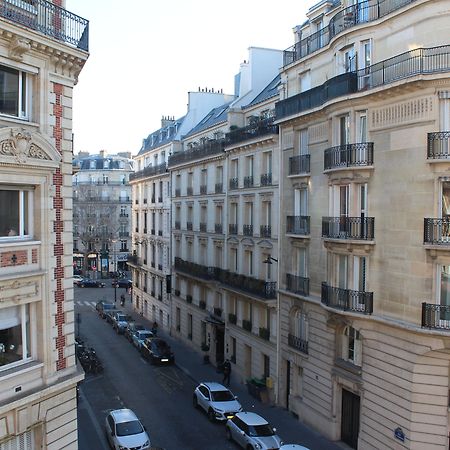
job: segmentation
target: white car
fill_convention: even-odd
[[[105,421],[106,433],[110,446],[115,450],[126,450],[130,449],[137,450],[141,450],[150,449],[151,446],[149,437],[145,429],[133,411],[129,409],[112,410],[107,416]]]
[[[240,412],[226,422],[226,435],[229,440],[233,440],[243,448],[247,450],[273,450],[280,449],[283,443],[280,437],[275,434],[276,429],[273,429],[266,420],[257,414],[250,412]]]
[[[281,446],[279,450],[309,450],[309,449],[303,446],[296,444],[285,444]]]
[[[197,386],[193,395],[193,403],[194,407],[201,407],[208,414],[208,418],[212,421],[216,420],[223,421],[233,417],[238,412],[242,411],[242,407],[235,396],[224,386],[215,382],[205,382]]]
[[[73,278],[73,284],[77,286],[81,286],[79,285],[83,282],[84,278],[79,275],[74,275]]]

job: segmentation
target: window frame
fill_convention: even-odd
[[[34,74],[33,72],[24,70],[20,68],[15,67],[4,64],[0,64],[0,72],[2,68],[7,69],[4,71],[11,73],[16,72],[18,77],[17,86],[17,97],[16,101],[17,115],[0,111],[0,115],[26,121],[30,121],[30,119],[32,108],[32,99],[33,95],[32,90],[32,78]]]
[[[19,217],[19,229],[17,230],[17,234],[12,235],[0,236],[0,242],[15,240],[28,240],[33,238],[34,234],[34,216],[33,212],[34,206],[34,193],[35,189],[33,187],[23,186],[19,186],[4,184],[0,184],[0,191],[13,191],[19,193],[19,203],[18,207]],[[25,201],[25,191],[27,193],[27,197]]]

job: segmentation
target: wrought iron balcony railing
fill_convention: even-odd
[[[244,179],[244,188],[248,188],[253,187],[254,183],[254,181],[253,176],[245,176]]]
[[[332,169],[354,167],[369,166],[373,165],[373,142],[367,142],[365,143],[356,143],[337,146],[324,150],[324,170],[328,170]]]
[[[252,330],[252,322],[248,320],[244,319],[242,321],[242,328],[246,330],[247,331],[251,332]]]
[[[215,233],[222,234],[223,232],[223,226],[220,222],[218,225],[216,222],[215,227]]]
[[[333,287],[324,282],[323,281],[321,292],[321,302],[330,307],[348,311],[366,314],[372,314],[373,310],[373,293],[371,292],[356,291],[348,289]]]
[[[131,174],[130,175],[129,177],[130,181],[148,177],[165,173],[167,172],[167,166],[166,162],[158,165],[145,167],[145,168],[141,170]],[[155,196],[152,196],[152,203],[156,202],[155,201]]]
[[[186,302],[190,304],[192,303],[192,299],[193,301],[192,295],[188,294],[186,296]]]
[[[180,294],[180,290],[179,289],[175,289],[174,292],[175,296],[178,296],[179,298]]]
[[[298,276],[292,274],[286,273],[286,289],[297,294],[309,296],[309,278]]]
[[[207,226],[206,222],[200,222],[199,226],[199,230],[202,232],[206,232],[207,230]]]
[[[192,161],[219,154],[223,152],[224,145],[225,141],[224,139],[218,139],[216,140],[209,140],[191,149],[181,152],[176,153],[170,156],[169,157],[169,166],[172,167],[178,164],[184,163]]]
[[[156,200],[156,199],[154,195],[152,195],[151,198],[151,203],[154,204]]]
[[[258,138],[262,136],[266,136],[270,134],[278,134],[278,126],[274,124],[274,116],[269,118],[257,120],[253,123],[247,126],[243,127],[233,130],[226,134],[226,146],[232,145],[249,140]]]
[[[214,307],[212,310],[213,315],[217,317],[221,317],[222,315],[222,308],[218,307]]]
[[[363,23],[371,22],[385,16],[402,7],[413,2],[415,0],[370,0],[363,2],[359,2],[340,11],[331,18],[328,25],[298,42],[284,51],[284,65],[287,65],[308,55],[328,45],[332,38],[347,29]]]
[[[181,195],[181,190],[180,188],[176,188],[175,191],[175,197],[180,197]]]
[[[450,131],[444,131],[438,132],[428,133],[427,158],[430,159],[450,159]]]
[[[181,228],[181,221],[177,220],[176,220],[174,224],[174,228],[177,230],[180,230]]]
[[[193,188],[192,186],[188,186],[186,190],[188,196],[194,195],[193,194]]]
[[[161,203],[163,202],[163,197],[161,196],[158,197],[158,202]]]
[[[243,227],[243,235],[248,236],[253,236],[253,225],[248,225],[244,224]]]
[[[189,220],[186,224],[186,229],[189,230],[193,230],[193,223],[190,221]]]
[[[310,173],[310,157],[309,153],[304,155],[300,155],[294,156],[289,158],[289,175],[299,175],[306,174]]]
[[[310,235],[310,216],[287,216],[286,225],[286,231],[288,234],[305,235]]]
[[[342,217],[322,217],[322,237],[333,239],[367,240],[374,240],[374,227],[375,217],[350,217],[344,216]]]
[[[288,334],[288,344],[289,346],[298,350],[306,354],[308,354],[308,341],[307,341],[296,336],[292,334]]]
[[[268,186],[272,185],[272,173],[268,173],[264,174],[261,174],[260,179],[260,185],[263,186]]]
[[[421,326],[427,328],[433,329],[450,330],[450,305],[431,304],[423,302],[422,305],[422,321]]]
[[[89,51],[89,21],[78,16],[53,3],[44,0],[22,1],[1,0],[0,5],[0,17],[6,19],[49,37],[85,51]]]
[[[200,300],[199,303],[199,305],[198,305],[200,309],[205,310],[206,308],[206,301],[202,300]]]
[[[223,183],[216,183],[215,186],[215,193],[222,193],[223,191]]]
[[[177,271],[183,272],[203,279],[212,280],[217,278],[217,268],[205,266],[184,260],[179,257],[175,257],[174,266]]]
[[[271,225],[260,225],[260,235],[261,237],[265,237],[270,238],[271,236]]]
[[[236,314],[230,313],[228,315],[228,321],[233,324],[236,324],[237,322],[237,318]]]
[[[229,234],[236,235],[237,235],[238,231],[238,227],[237,224],[229,224]]]
[[[207,185],[200,185],[200,194],[207,194]]]
[[[260,327],[259,330],[259,337],[260,337],[265,340],[269,341],[270,339],[270,331],[268,328]]]
[[[424,218],[424,244],[441,245],[450,245],[450,217],[443,218]]]
[[[238,178],[236,177],[229,179],[229,188],[232,189],[238,189]]]

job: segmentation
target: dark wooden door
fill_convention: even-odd
[[[342,406],[341,429],[341,440],[347,444],[353,449],[357,449],[359,429],[360,403],[360,397],[357,395],[342,388]]]

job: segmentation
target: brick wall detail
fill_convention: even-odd
[[[15,266],[24,265],[28,263],[27,250],[21,250],[19,251],[9,251],[0,253],[0,267],[8,267]],[[16,259],[14,260],[14,254]]]

